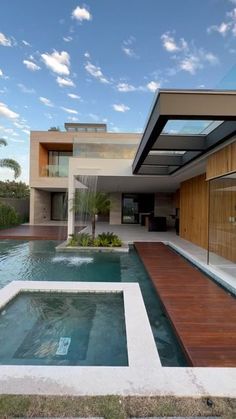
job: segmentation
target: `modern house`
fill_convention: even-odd
[[[65,132],[57,131],[31,131],[30,170],[31,202],[30,207],[30,224],[46,223],[52,220],[59,221],[68,219],[68,234],[73,234],[75,219],[71,204],[76,188],[93,187],[110,195],[111,208],[106,220],[111,224],[147,223],[147,219],[151,217],[166,221],[167,227],[173,227],[179,219],[179,233],[181,237],[205,249],[223,260],[236,262],[236,91],[213,91],[159,90],[143,134],[109,133],[105,124],[65,124]]]

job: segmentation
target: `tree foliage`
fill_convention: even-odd
[[[105,214],[109,211],[110,205],[110,201],[107,194],[99,192],[95,192],[87,190],[81,191],[76,191],[74,199],[74,209],[76,214],[81,214],[85,213],[90,217],[92,225],[92,238],[95,239],[96,217],[99,214]]]
[[[8,180],[4,182],[0,180],[0,197],[5,198],[26,198],[28,197],[30,193],[30,189],[28,185],[26,183],[22,182],[10,181]]]
[[[16,178],[20,176],[21,172],[21,168],[18,162],[12,159],[6,158],[2,159],[0,159],[0,167],[10,168],[14,173],[14,177]],[[5,146],[7,145],[7,141],[5,139],[1,138],[0,141],[0,146]]]

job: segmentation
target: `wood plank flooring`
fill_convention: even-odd
[[[190,365],[197,367],[236,367],[236,299],[193,266],[182,257],[173,251],[167,246],[162,243],[152,242],[135,242],[134,245],[160,297],[167,314],[172,324]]]
[[[22,225],[6,229],[0,230],[0,239],[24,240],[66,240],[67,236],[67,226],[53,226]],[[76,233],[83,228],[84,227],[76,227]]]

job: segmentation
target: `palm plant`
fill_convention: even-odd
[[[98,214],[106,214],[110,207],[110,201],[107,194],[99,192],[95,192],[87,190],[82,191],[78,191],[75,193],[74,202],[73,208],[74,208],[76,214],[85,212],[89,216],[91,220],[92,228],[92,239],[95,239],[96,220]]]
[[[10,168],[10,169],[14,171],[14,177],[15,179],[20,176],[21,172],[21,168],[18,162],[12,159],[4,158],[6,159],[0,159],[0,167]],[[7,143],[5,139],[1,138],[0,139],[0,146],[7,146]]]

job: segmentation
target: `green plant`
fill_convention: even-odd
[[[92,238],[90,234],[86,233],[77,233],[79,234],[75,234],[71,235],[71,239],[69,241],[68,245],[71,246],[80,246],[85,247],[92,246],[93,244]]]
[[[14,177],[16,178],[20,176],[21,172],[21,168],[19,164],[19,163],[12,159],[4,158],[5,159],[0,159],[0,167],[3,167],[12,169],[14,172]],[[6,146],[7,144],[6,140],[2,138],[0,138],[0,146]]]
[[[104,233],[99,234],[97,238],[98,242],[99,240],[99,245],[103,247],[120,247],[122,244],[122,242],[117,235],[113,234],[115,233],[107,232],[108,233],[102,232]]]
[[[7,204],[1,204],[0,202],[0,228],[6,227],[19,224],[20,222],[20,218],[14,208]]]
[[[89,216],[91,220],[92,226],[92,240],[96,239],[95,238],[96,219],[98,214],[102,214],[107,213],[110,207],[110,201],[108,198],[107,194],[99,192],[95,192],[87,190],[77,191],[74,198],[73,208],[74,208],[76,214],[81,213],[86,209],[86,212]]]
[[[30,189],[28,185],[23,182],[10,181],[8,180],[6,181],[0,181],[0,197],[7,198],[25,198],[29,197],[30,191]]]

